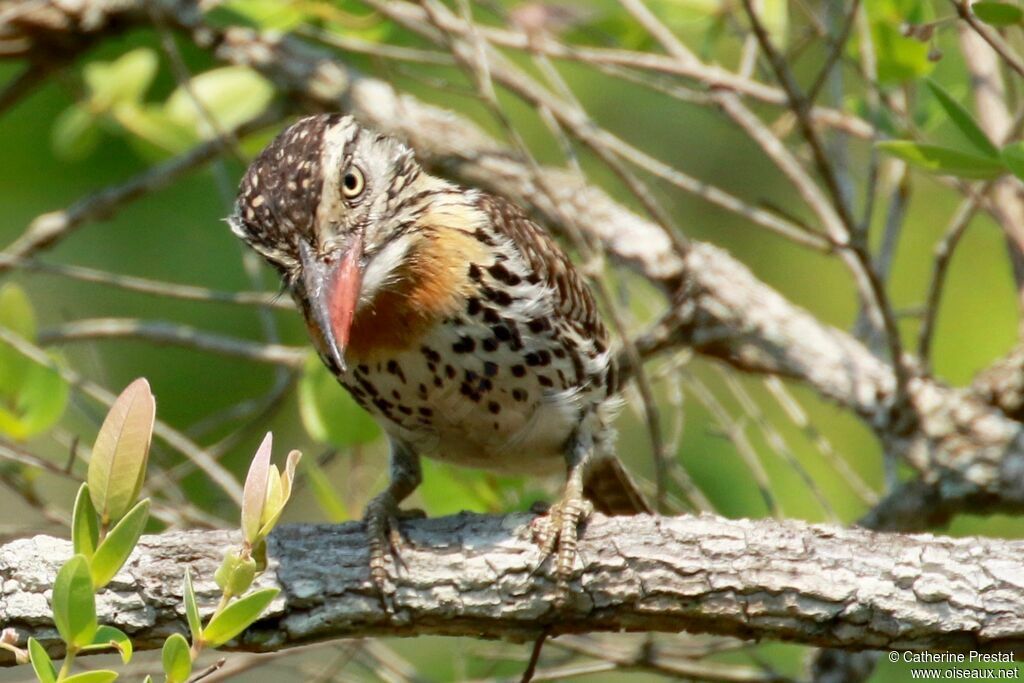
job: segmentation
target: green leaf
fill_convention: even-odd
[[[244,540],[250,544],[255,542],[259,535],[260,525],[267,497],[270,471],[270,462],[272,447],[272,434],[268,432],[254,455],[247,474],[243,489],[243,501],[241,511],[241,524]]]
[[[256,26],[262,29],[272,29],[283,32],[291,30],[306,20],[307,13],[302,10],[302,4],[282,2],[278,0],[229,0],[220,6],[241,15]]]
[[[72,533],[73,549],[75,554],[80,554],[91,560],[98,544],[99,530],[97,514],[92,504],[87,484],[83,483],[78,492],[75,503],[72,519]]]
[[[84,103],[77,103],[72,105],[59,114],[54,122],[51,135],[52,149],[57,157],[66,161],[76,161],[84,159],[97,149],[102,137],[102,131],[97,118]]]
[[[34,342],[36,337],[36,323],[35,314],[31,303],[23,289],[15,283],[8,283],[0,287],[0,327],[7,329],[23,339]],[[7,344],[0,342],[0,396],[11,397],[16,396],[22,389],[33,362]]]
[[[898,140],[877,143],[877,147],[918,167],[943,175],[953,175],[964,178],[975,179],[989,179],[997,177],[1006,170],[1000,160],[952,149],[910,141]]]
[[[123,103],[114,108],[113,113],[115,120],[125,129],[134,135],[133,142],[142,141],[142,145],[136,144],[145,155],[158,158],[183,152],[195,146],[201,140],[192,128],[178,123],[167,114],[162,105],[157,105],[142,103]]]
[[[194,130],[201,138],[209,139],[222,132],[232,129],[256,117],[263,112],[273,99],[274,91],[272,84],[255,71],[245,66],[228,66],[210,70],[192,78],[188,88],[179,86],[166,101],[165,110],[172,120]],[[218,130],[211,129],[209,118],[212,118]]]
[[[243,594],[251,585],[256,573],[256,562],[247,554],[244,558],[238,550],[228,550],[221,565],[215,573],[215,581],[226,596],[230,597]]]
[[[67,382],[54,370],[23,357],[28,364],[24,382],[19,392],[14,397],[7,397],[8,406],[0,406],[0,431],[17,440],[26,440],[51,428],[61,417],[66,407],[69,396],[69,388]],[[55,363],[61,363],[60,357],[52,352],[48,354]],[[0,349],[6,348],[0,342]]]
[[[150,503],[149,499],[144,499],[135,505],[115,526],[100,543],[90,564],[92,578],[95,589],[99,590],[109,583],[127,560],[140,538],[148,520]]]
[[[348,510],[334,486],[330,481],[321,467],[312,457],[303,460],[302,466],[304,473],[305,479],[321,511],[329,522],[336,523],[349,519]]]
[[[166,678],[166,683],[185,683],[191,674],[192,668],[192,663],[189,644],[181,634],[176,633],[169,636],[162,647],[162,663]]]
[[[153,678],[149,675],[145,675],[147,676],[143,679],[143,683],[153,683]]]
[[[997,158],[1000,152],[982,130],[965,107],[958,102],[944,89],[935,81],[928,79],[926,83],[956,127],[978,151],[988,157]]]
[[[136,499],[144,479],[155,415],[155,402],[147,381],[141,378],[134,381],[124,390],[111,407],[96,438],[88,471],[88,482],[94,505],[105,525],[120,519]]]
[[[61,683],[109,683],[118,679],[118,673],[110,670],[94,670],[77,674],[63,679]]]
[[[204,642],[214,647],[220,646],[235,637],[256,621],[280,591],[276,588],[266,588],[247,595],[231,603],[221,612],[213,617],[204,631]]]
[[[901,83],[922,77],[933,71],[934,65],[928,58],[929,49],[928,45],[902,35],[898,28],[900,20],[881,20],[871,22],[871,32],[876,51],[878,77],[880,82],[888,85]]]
[[[75,555],[59,569],[53,588],[52,607],[55,625],[65,643],[74,647],[82,647],[91,644],[98,628],[95,611],[95,597],[87,559],[82,555]]]
[[[378,437],[380,431],[375,421],[362,409],[353,400],[315,355],[311,355],[306,364],[298,389],[300,415],[307,431],[315,440],[340,448],[371,442]]]
[[[1024,141],[1019,141],[1006,145],[1001,152],[1001,158],[1008,169],[1019,179],[1024,180]]]
[[[94,111],[106,111],[118,103],[139,102],[155,77],[158,65],[156,53],[151,48],[138,48],[128,52],[111,62],[95,61],[86,65],[83,72],[84,79],[90,91],[90,104]]]
[[[28,640],[28,648],[31,664],[39,682],[42,683],[56,683],[57,677],[57,673],[51,659],[43,646],[34,638],[30,637]]]
[[[1024,10],[1017,6],[1009,3],[989,1],[980,1],[971,4],[971,11],[980,20],[991,25],[1002,27],[1021,23],[1024,18]]]
[[[189,568],[186,566],[185,573],[183,593],[187,618],[193,643],[202,642],[202,625]]]
[[[92,643],[82,648],[82,650],[89,651],[99,650],[112,647],[118,650],[124,664],[130,663],[133,653],[133,645],[127,635],[120,630],[111,626],[101,625],[97,630]]]
[[[762,23],[769,34],[775,46],[784,50],[788,35],[788,0],[761,0],[758,13]]]

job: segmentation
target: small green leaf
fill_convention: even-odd
[[[1006,145],[1001,152],[1001,158],[1008,169],[1019,179],[1024,180],[1024,141],[1019,141]]]
[[[0,287],[0,327],[10,330],[18,336],[29,341],[34,341],[36,337],[36,323],[35,314],[31,303],[23,289],[15,283],[8,283]],[[16,395],[21,391],[33,362],[12,348],[0,341],[0,396],[11,397]]]
[[[48,430],[60,419],[66,407],[69,394],[68,384],[57,371],[24,358],[27,362],[24,382],[18,393],[3,400],[2,391],[0,391],[0,431],[17,440],[23,441]],[[61,362],[59,356],[52,352],[48,354],[55,364]],[[0,350],[5,346],[0,343]]]
[[[186,614],[193,643],[201,642],[202,638],[202,625],[189,568],[186,566],[183,591]]]
[[[877,142],[877,147],[916,166],[936,173],[974,179],[993,179],[1006,171],[1000,160],[952,149],[904,140]]]
[[[883,19],[871,22],[871,32],[876,51],[878,78],[882,84],[898,84],[925,76],[933,70],[934,65],[928,58],[929,46],[916,40],[902,36],[898,28],[900,20]]]
[[[144,499],[135,505],[115,526],[107,535],[97,549],[90,563],[91,573],[95,589],[99,590],[109,583],[127,560],[140,538],[148,520],[150,503],[149,499]]]
[[[373,418],[359,407],[315,355],[311,355],[305,366],[298,388],[300,415],[307,432],[316,440],[340,448],[371,442],[378,437],[380,430]]]
[[[926,83],[956,127],[978,151],[988,157],[995,158],[999,156],[999,151],[989,139],[965,107],[957,101],[935,81],[928,79]]]
[[[76,161],[86,158],[99,146],[102,136],[102,132],[97,118],[84,103],[77,103],[72,105],[59,114],[54,122],[51,135],[52,148],[56,156],[66,161]]]
[[[199,136],[189,127],[176,122],[167,114],[162,106],[146,103],[122,103],[112,109],[115,120],[126,130],[134,135],[133,142],[140,141],[144,144],[136,144],[145,155],[160,158],[170,154],[181,153],[195,146],[200,140]]]
[[[192,668],[192,663],[189,644],[181,634],[176,633],[169,636],[162,647],[162,663],[166,678],[166,683],[185,683],[191,674]]]
[[[210,70],[192,78],[188,87],[179,86],[166,101],[165,110],[174,121],[191,128],[202,138],[210,139],[220,132],[232,129],[256,117],[265,110],[273,98],[274,89],[270,82],[253,70],[244,66],[228,66]],[[218,130],[211,129],[209,118],[213,121]]]
[[[243,537],[247,543],[253,544],[258,537],[269,485],[270,463],[272,447],[272,434],[268,432],[253,457],[243,488],[243,500],[241,512],[241,522]]]
[[[131,641],[128,636],[118,629],[112,626],[100,625],[91,644],[81,648],[84,651],[91,651],[100,650],[112,647],[118,650],[124,664],[130,663],[133,653],[133,647]]]
[[[759,4],[759,15],[762,23],[771,37],[773,43],[781,49],[785,48],[788,35],[788,0],[762,0]]]
[[[128,52],[111,62],[95,61],[86,65],[83,72],[84,79],[90,91],[90,105],[97,111],[105,111],[119,103],[140,101],[156,75],[158,61],[155,52],[149,48],[138,48]]]
[[[228,550],[221,565],[215,573],[215,581],[227,597],[242,595],[251,585],[256,573],[256,561],[249,555],[244,556],[237,550]]]
[[[213,617],[204,631],[204,641],[215,648],[222,645],[238,635],[260,617],[280,591],[276,588],[266,588],[243,597],[230,604],[221,612]]]
[[[1008,3],[983,0],[972,4],[971,11],[980,20],[988,24],[1002,27],[1021,23],[1024,18],[1024,10],[1017,6]]]
[[[91,644],[98,628],[95,611],[95,597],[87,559],[82,555],[75,555],[59,569],[53,588],[52,607],[55,624],[62,638],[68,646],[81,647]]]
[[[302,466],[306,482],[321,511],[329,522],[336,523],[349,519],[348,510],[334,486],[330,481],[321,467],[313,458],[306,458]]]
[[[136,499],[145,475],[155,415],[155,402],[147,381],[141,378],[134,381],[124,390],[111,407],[96,438],[88,471],[88,481],[93,503],[104,525],[114,522],[123,516]]]
[[[34,638],[30,637],[28,640],[28,648],[31,664],[39,682],[42,683],[56,683],[57,677],[57,673],[51,659],[43,646]]]
[[[272,29],[283,32],[291,30],[306,20],[307,15],[301,4],[291,3],[284,3],[279,0],[229,0],[220,6],[238,14],[262,29]]]
[[[80,554],[91,560],[97,546],[99,535],[99,530],[97,514],[92,504],[87,484],[83,483],[78,492],[75,503],[72,519],[72,532],[73,550],[75,554]]]
[[[62,683],[109,683],[118,679],[118,673],[110,670],[94,670],[81,673],[62,679]]]

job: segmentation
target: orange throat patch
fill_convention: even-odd
[[[473,284],[468,278],[468,265],[484,256],[484,247],[469,234],[457,229],[442,229],[425,233],[397,270],[393,284],[377,293],[373,301],[358,310],[352,325],[346,356],[354,362],[373,360],[383,354],[417,348],[422,338],[432,327],[461,310]]]

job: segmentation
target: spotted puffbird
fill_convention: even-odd
[[[456,185],[425,173],[406,146],[336,113],[304,117],[280,134],[246,170],[230,222],[231,229],[276,268],[305,318],[312,339],[322,359],[356,401],[379,421],[391,442],[390,483],[365,509],[372,581],[383,590],[388,552],[396,552],[398,506],[421,482],[420,456],[503,473],[545,473],[565,468],[568,473],[563,495],[534,526],[539,543],[554,556],[559,585],[567,588],[576,555],[577,527],[593,508],[614,515],[648,510],[614,454],[611,420],[617,403],[616,365],[592,293],[563,250],[519,208],[498,197]]]

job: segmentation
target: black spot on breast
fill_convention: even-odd
[[[433,414],[433,410],[429,408],[425,407],[420,407],[418,410],[419,414],[424,417],[431,417]]]
[[[488,270],[492,277],[503,283],[511,286],[518,285],[521,281],[520,276],[510,271],[501,263],[494,263]]]
[[[488,324],[493,325],[501,322],[501,318],[498,314],[496,310],[492,308],[485,308],[483,311],[483,321]]]
[[[545,387],[553,387],[553,381],[548,377],[544,375],[538,375],[537,379],[540,384]]]
[[[519,364],[515,364],[510,369],[512,373],[515,377],[522,377],[526,375],[526,370],[524,366]]]
[[[406,379],[403,371],[399,364],[393,359],[387,362],[387,372],[398,377],[402,383],[405,383]]]
[[[532,320],[528,323],[528,327],[531,332],[535,334],[538,334],[551,328],[549,320],[545,317],[541,317]]]
[[[527,396],[526,392],[521,389],[517,388],[513,390],[512,395],[515,401],[522,402],[526,400]]]
[[[473,352],[475,348],[475,341],[471,338],[467,336],[462,336],[459,341],[452,345],[452,350],[455,352],[460,354]]]
[[[491,328],[496,338],[500,341],[509,341],[512,336],[510,329],[504,325],[496,325]]]
[[[482,345],[483,349],[487,352],[495,352],[498,346],[498,342],[493,338],[488,338],[482,341]]]
[[[475,264],[470,263],[468,271],[468,275],[470,279],[477,282],[481,282],[482,274],[480,268]]]
[[[484,373],[487,377],[491,377],[495,376],[498,372],[498,365],[491,361],[485,361],[483,368]]]
[[[467,313],[472,316],[477,315],[481,310],[481,304],[480,300],[476,297],[469,297],[467,304]]]
[[[436,363],[440,361],[440,354],[428,346],[423,345],[420,349],[424,356],[430,361]]]
[[[498,414],[501,409],[500,405],[496,401],[492,401],[488,403],[488,410],[493,414]]]
[[[454,378],[456,374],[456,369],[450,364],[445,365],[445,372],[446,376],[450,379]]]

